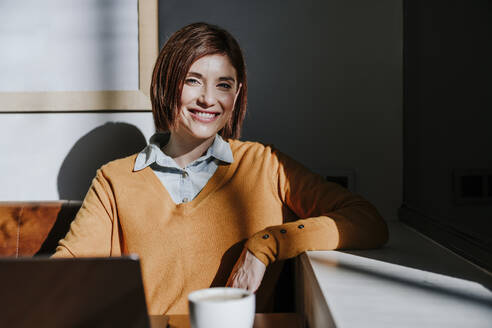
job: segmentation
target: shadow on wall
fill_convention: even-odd
[[[144,136],[136,126],[125,123],[114,123],[110,122],[96,128],[91,131],[78,140],[65,158],[58,173],[57,184],[59,199],[66,200],[83,200],[98,169],[103,165],[113,160],[131,155],[140,151],[147,145],[146,140]]]

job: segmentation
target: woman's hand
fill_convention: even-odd
[[[230,275],[226,285],[228,287],[242,288],[252,292],[256,292],[260,285],[264,275],[266,268],[265,264],[257,258],[246,248],[244,248]]]

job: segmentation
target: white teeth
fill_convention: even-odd
[[[215,114],[202,112],[195,112],[196,115],[204,118],[211,118],[215,117]]]

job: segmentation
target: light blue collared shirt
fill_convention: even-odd
[[[205,186],[216,170],[221,161],[229,164],[233,162],[233,155],[229,143],[225,141],[217,134],[212,145],[208,149],[206,153],[202,156],[188,165],[184,168],[180,168],[172,158],[164,153],[161,149],[166,145],[170,137],[170,133],[156,133],[150,138],[149,143],[137,156],[134,167],[134,171],[138,171],[150,166],[169,193],[174,202],[177,204],[188,202],[194,199]]]

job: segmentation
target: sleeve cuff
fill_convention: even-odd
[[[317,217],[315,218],[303,219],[281,225],[269,227],[256,233],[245,243],[248,250],[267,266],[277,260],[282,260],[294,257],[305,251],[312,250],[331,250],[336,249],[339,241],[339,233],[334,220],[328,217]]]
[[[270,231],[270,227],[254,234],[246,243],[245,246],[252,254],[267,266],[271,263],[275,261],[277,254],[278,246],[277,241]]]

